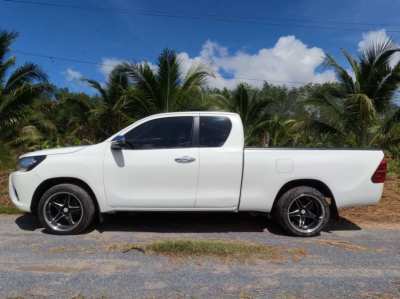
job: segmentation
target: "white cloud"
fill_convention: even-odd
[[[126,60],[121,59],[117,58],[103,58],[99,69],[102,74],[107,78],[114,68],[120,64],[124,63],[128,63],[128,61]],[[157,70],[157,65],[147,61],[142,61],[141,64],[147,63],[150,67],[153,70]]]
[[[64,75],[67,81],[71,82],[74,81],[80,81],[83,77],[83,76],[80,72],[75,70],[71,68],[67,68],[65,72],[63,72]]]
[[[387,34],[385,29],[381,29],[381,30],[374,31],[370,31],[362,34],[362,39],[358,44],[358,49],[360,52],[364,50],[369,45],[373,42],[378,41],[382,41],[386,40],[389,36]]]
[[[149,64],[150,69],[154,71],[155,73],[158,69],[158,66],[157,65],[152,63],[148,61],[143,61],[139,64],[143,64],[142,65],[146,63],[148,66]]]
[[[361,52],[372,43],[375,42],[381,42],[386,40],[391,37],[387,34],[387,33],[385,29],[380,29],[382,30],[370,31],[362,34],[362,39],[358,44],[358,51]],[[400,58],[400,53],[395,53],[392,57],[390,64],[392,67],[399,62]],[[395,46],[400,47],[400,45],[396,44],[395,45]]]
[[[108,76],[115,67],[120,64],[126,62],[126,61],[121,59],[115,58],[103,58],[99,69],[102,74],[107,78]]]
[[[191,57],[185,52],[179,53],[179,58],[183,64],[183,68],[185,72],[192,66],[196,64],[202,63],[208,66],[214,73],[216,77],[209,80],[209,87],[222,87],[233,88],[239,82],[245,82],[254,86],[262,86],[264,81],[279,85],[301,85],[302,82],[310,82],[319,83],[336,80],[334,72],[330,70],[326,70],[321,72],[316,69],[322,64],[325,57],[325,53],[322,49],[315,47],[309,47],[301,41],[293,36],[286,36],[280,38],[272,48],[263,48],[254,54],[250,54],[243,51],[239,51],[233,54],[229,53],[228,49],[212,41],[207,41],[203,46],[199,56]]]

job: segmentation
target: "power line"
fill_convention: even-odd
[[[62,61],[72,62],[82,64],[94,65],[99,66],[109,66],[114,68],[115,64],[100,63],[98,62],[67,57],[63,57],[45,54],[31,52],[19,50],[13,50],[13,52],[18,53],[22,55],[43,58],[48,59],[53,62],[57,60]],[[248,81],[268,82],[275,83],[283,84],[304,85],[316,82],[298,81],[291,81],[275,80],[271,80],[256,78],[236,77],[228,79],[224,78],[225,80]]]
[[[42,54],[24,51],[18,50],[12,50],[16,53],[20,53],[22,55],[49,59],[53,62],[57,60],[64,61],[72,62],[82,64],[86,64],[100,66],[106,66],[115,67],[115,64],[100,63],[92,61],[84,60],[73,58]],[[226,80],[245,81],[254,81],[270,83],[300,85],[317,84],[317,82],[305,81],[296,81],[274,80],[264,79],[243,77],[239,76],[234,78],[222,78]]]
[[[64,57],[57,56],[31,52],[19,50],[13,50],[13,52],[21,54],[21,55],[30,56],[42,58],[46,58],[53,61],[56,60],[72,62],[83,64],[95,65],[100,66],[113,66],[115,65],[101,63],[92,61],[78,59],[74,58]]]
[[[115,13],[132,14],[144,16],[184,19],[201,20],[209,20],[221,22],[236,23],[246,23],[270,26],[292,26],[301,27],[307,29],[337,30],[348,31],[362,31],[367,29],[365,28],[344,27],[317,25],[321,21],[311,20],[305,20],[292,18],[290,19],[281,19],[281,21],[270,21],[266,22],[264,19],[256,18],[245,18],[236,16],[226,17],[222,17],[215,14],[197,15],[172,14],[168,12],[162,11],[139,9],[118,9],[107,7],[96,7],[80,6],[65,4],[46,2],[42,2],[26,0],[1,0],[2,2],[9,3],[24,4],[60,8],[66,8],[84,10],[91,12],[97,12],[110,13],[111,10]],[[392,25],[394,24],[384,24],[353,22],[344,22],[324,20],[325,23],[364,26],[373,26],[378,27],[387,26],[391,27],[400,26],[400,24]],[[392,33],[400,33],[400,29],[396,30],[392,29],[385,31]],[[291,24],[287,22],[296,22]]]
[[[112,11],[122,13],[127,13],[135,11],[146,13],[146,12],[160,14],[165,14],[169,12],[141,9],[123,9],[107,7],[95,7],[81,6],[58,3],[53,3],[40,1],[18,0],[0,0],[4,2],[25,4],[45,6],[49,6],[63,8],[68,8],[95,11],[93,10],[109,12]],[[350,22],[348,21],[324,20],[322,21],[326,23],[341,24],[351,25],[370,26],[400,26],[400,24],[376,23]],[[298,18],[281,18],[280,21],[289,21],[310,23],[321,22],[320,20],[309,20]],[[263,21],[264,19],[234,16],[228,18],[234,20],[236,19],[241,20],[254,20]],[[218,17],[218,15],[214,14],[205,14],[198,17]]]
[[[73,58],[56,56],[30,52],[19,50],[12,50],[16,53],[20,53],[22,55],[43,58],[51,60],[53,62],[58,60],[61,61],[65,61],[77,63],[82,64],[86,64],[100,66],[106,66],[115,67],[115,64],[111,64],[95,62],[94,61],[84,60]],[[274,80],[255,78],[251,78],[243,77],[239,76],[234,78],[223,78],[224,80],[247,81],[255,81],[269,83],[273,83],[285,85],[292,85],[303,86],[309,84],[318,84],[318,82],[304,81],[292,81],[278,80]],[[331,82],[323,82],[326,83],[338,83],[331,80]],[[129,60],[124,60],[127,62]]]

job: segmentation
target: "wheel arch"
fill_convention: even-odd
[[[37,209],[39,204],[39,202],[44,193],[52,187],[56,185],[63,184],[67,183],[76,185],[82,188],[88,192],[92,199],[95,206],[95,211],[96,215],[100,215],[100,209],[97,198],[91,187],[87,183],[80,179],[72,177],[57,177],[55,178],[51,178],[44,181],[37,187],[33,195],[31,203],[31,212],[35,214],[37,213]]]
[[[293,188],[303,186],[307,186],[315,188],[328,198],[329,198],[329,202],[331,213],[331,217],[338,218],[338,209],[336,204],[334,195],[330,188],[323,182],[319,180],[315,179],[298,179],[287,182],[283,185],[278,192],[275,197],[272,209],[273,212],[276,207],[278,201],[284,193]]]

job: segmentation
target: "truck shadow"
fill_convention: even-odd
[[[122,212],[114,214],[104,215],[104,221],[95,225],[93,229],[101,233],[106,232],[145,232],[168,233],[213,233],[236,232],[259,232],[268,231],[273,234],[280,235],[286,235],[286,233],[272,220],[265,214],[243,213],[188,213],[184,212],[178,213],[133,212]],[[344,218],[341,217],[337,220],[333,220],[324,230],[325,232],[362,230],[358,225]],[[15,222],[23,230],[33,231],[42,228],[35,217],[29,214],[25,214],[17,218]]]

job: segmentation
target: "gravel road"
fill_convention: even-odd
[[[31,215],[0,216],[0,298],[39,298],[46,297],[69,298],[224,298],[346,298],[400,298],[400,230],[395,228],[381,229],[364,229],[344,220],[332,226],[318,237],[306,239],[285,236],[279,229],[263,217],[246,214],[173,214],[135,213],[110,215],[90,233],[77,236],[55,236],[46,234]],[[161,239],[197,239],[242,240],[286,248],[303,250],[305,255],[279,260],[261,260],[245,262],[226,261],[210,258],[174,259],[170,257],[149,255],[138,251],[106,250],[116,244],[149,242]]]

